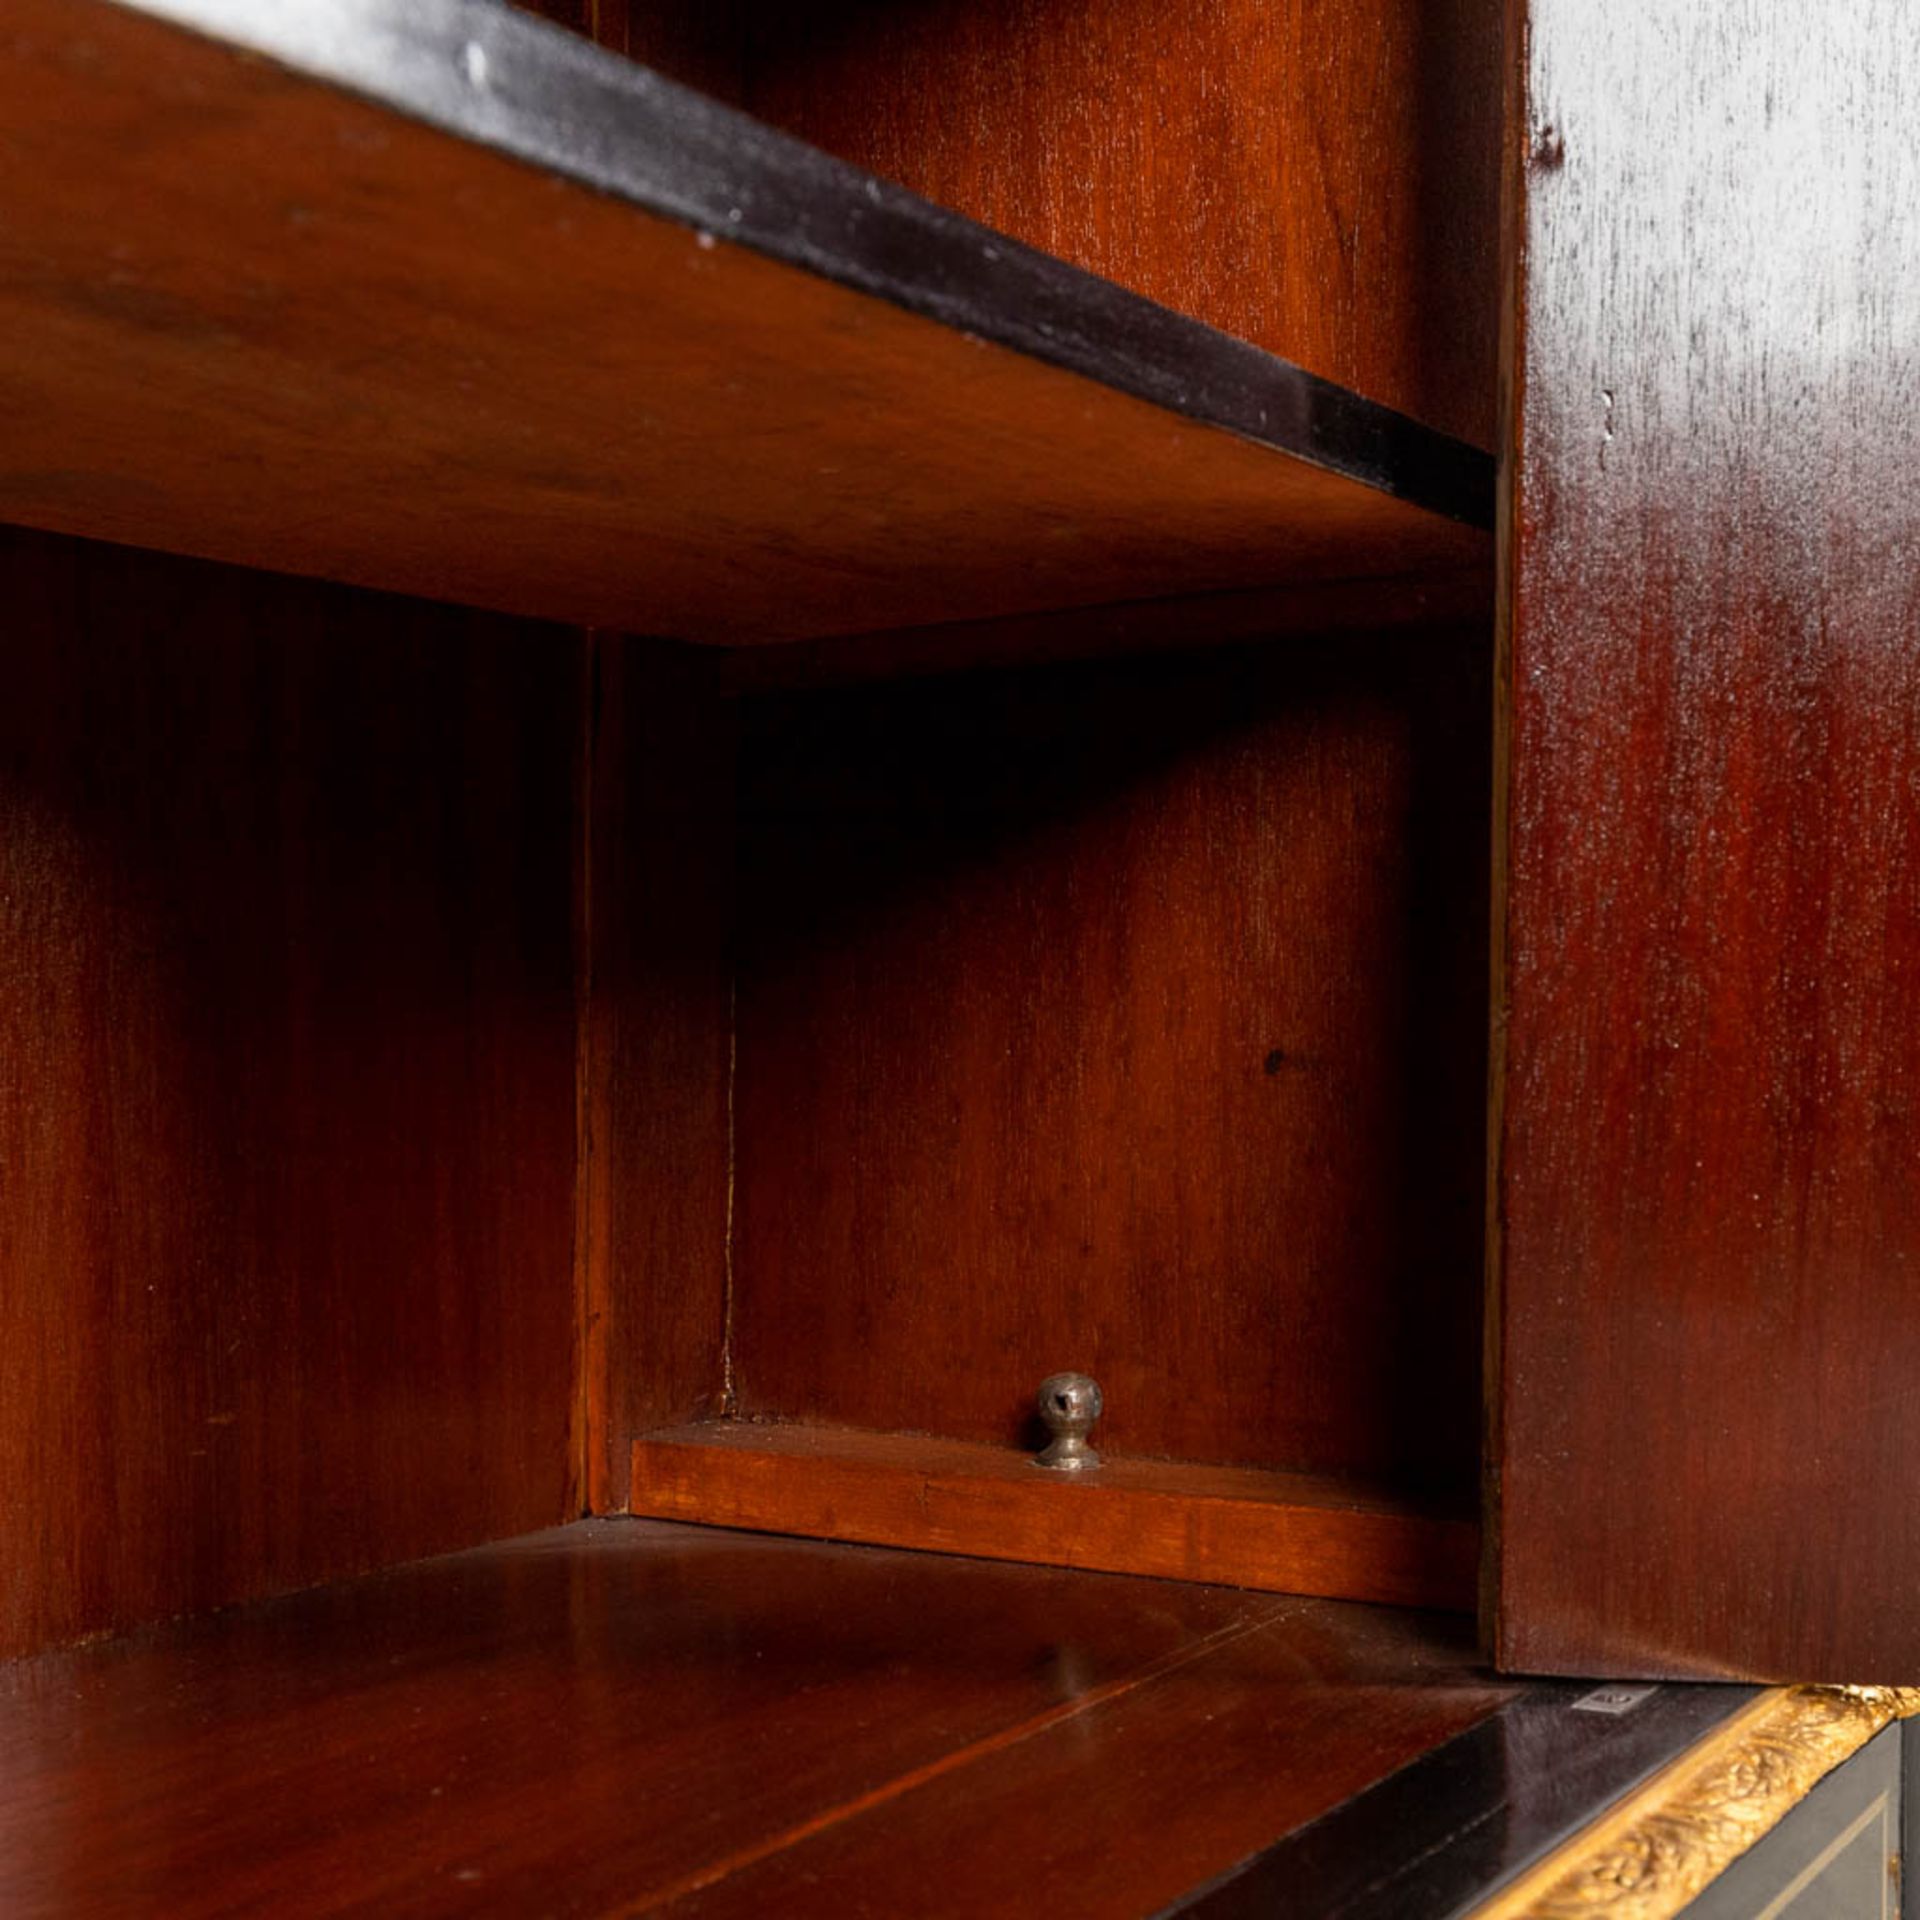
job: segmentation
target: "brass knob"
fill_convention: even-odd
[[[1087,1471],[1100,1466],[1100,1454],[1088,1444],[1086,1435],[1101,1416],[1104,1401],[1099,1386],[1089,1375],[1064,1371],[1048,1377],[1040,1386],[1037,1403],[1039,1413],[1052,1438],[1034,1460],[1033,1465],[1055,1471]]]

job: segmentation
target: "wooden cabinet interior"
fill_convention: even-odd
[[[1305,364],[1374,370],[1354,393],[949,215],[497,9],[360,7],[340,37],[226,0],[27,6],[0,57],[9,139],[5,464],[11,634],[4,1021],[25,1096],[7,1107],[8,1220],[6,1494],[33,1552],[0,1620],[11,1653],[599,1511],[679,1516],[1470,1610],[1475,1546],[1490,731],[1488,459],[1394,408],[1447,419],[1432,353],[1365,286],[1405,265],[1362,249],[1325,304],[1342,227],[1302,213],[1313,269],[1250,334],[1301,333]],[[1104,1380],[1112,1476],[1068,1523],[1024,1465],[1033,1387],[1067,1364]],[[1334,81],[1314,120],[1355,179],[1408,157]],[[910,1487],[918,1456],[1006,1529],[943,1534]],[[767,1456],[791,1494],[747,1502],[739,1475]],[[1228,319],[1217,259],[1183,304]],[[858,1525],[833,1489],[882,1487]],[[795,72],[797,124],[827,95]]]
[[[1755,146],[1740,172],[1619,142],[1657,116],[1645,44],[1600,45],[1561,0],[1077,6],[1034,0],[790,9],[551,0],[552,25],[475,0],[17,0],[0,43],[0,557],[9,699],[0,710],[0,1655],[42,1654],[81,1703],[0,1752],[0,1775],[80,1816],[48,1753],[160,1726],[103,1887],[178,1817],[211,1738],[349,1751],[387,1709],[330,1720],[329,1676],[366,1685],[359,1624],[418,1661],[450,1618],[457,1689],[421,1691],[420,1781],[466,1753],[465,1689],[527,1705],[576,1659],[587,1770],[534,1748],[509,1869],[533,1890],[572,1835],[576,1896],[755,1912],[961,1847],[991,1892],[1034,1794],[1077,1793],[1095,1715],[1119,1768],[1076,1859],[1156,1808],[1169,1898],[1499,1704],[1460,1668],[1486,1527],[1490,1645],[1514,1669],[1902,1677],[1914,1643],[1900,1581],[1829,1572],[1870,1535],[1894,1568],[1917,1561],[1909,1517],[1883,1524],[1915,1403],[1860,1342],[1903,1252],[1911,658],[1901,504],[1858,474],[1910,468],[1909,385],[1884,349],[1906,228],[1780,230],[1852,358],[1779,361],[1741,296],[1675,402],[1671,286],[1717,287],[1757,251],[1752,208],[1799,206],[1766,54],[1714,81]],[[1500,12],[1518,89],[1505,647],[1492,635]],[[1101,1474],[1057,1481],[1031,1468],[1033,1387],[1064,1366],[1104,1383]],[[729,1783],[703,1760],[708,1711],[806,1759],[698,1833],[658,1782]],[[233,1620],[150,1624],[587,1516],[626,1516]],[[1795,74],[1837,125],[1892,120],[1862,56]],[[222,1870],[279,1875],[300,1851],[267,1805]],[[636,1741],[612,1672],[678,1689],[679,1722]],[[288,1713],[226,1718],[208,1673],[231,1655]],[[1093,1623],[1035,1680],[1035,1595]],[[1249,1702],[1304,1672],[1317,1748]],[[796,1712],[737,1665],[749,1640],[802,1679]],[[1727,10],[1666,9],[1704,73]],[[844,1727],[880,1729],[871,1789],[839,1771]],[[1685,263],[1663,218],[1678,167],[1696,198]],[[892,1662],[899,1595],[926,1634],[914,1662]],[[1765,433],[1697,432],[1703,393]],[[140,1626],[97,1664],[47,1649]],[[1807,802],[1831,771],[1865,825]],[[1487,1222],[1498,1295],[1481,1355]]]
[[[1913,513],[1892,477],[1913,470],[1908,149],[1815,220],[1803,176],[1829,130],[1895,127],[1913,41],[1891,0],[1762,30],[1749,8],[1663,0],[1625,36],[1568,1],[949,1],[798,8],[549,0],[556,26],[487,0],[13,0],[0,54],[0,592],[8,612],[0,754],[0,1655],[21,1654],[580,1517],[629,1513],[1444,1609],[1470,1608],[1483,1476],[1495,1655],[1516,1670],[1909,1677],[1920,1530],[1893,1498],[1917,1431],[1897,1276],[1920,1242],[1912,1196]],[[1033,1386],[1069,1365],[1105,1383],[1107,1479],[1059,1486],[1025,1467]],[[1513,232],[1507,425],[1492,425],[1503,28]],[[1510,438],[1501,644],[1493,633],[1494,444]],[[1695,93],[1686,140],[1650,142],[1676,72]],[[1483,1437],[1480,1274],[1496,1274]]]
[[[732,696],[717,652],[602,638],[588,651],[566,631],[45,535],[12,533],[4,546],[15,700],[7,710],[10,1104],[8,1480],[19,1534],[45,1550],[7,1592],[12,1649],[362,1568],[565,1515],[584,1445],[595,1507],[657,1506],[664,1492],[626,1481],[637,1438],[718,1414],[972,1442],[981,1487],[1025,1457],[1033,1387],[1058,1364],[1087,1364],[1107,1382],[1109,1455],[1145,1463],[1158,1512],[1232,1499],[1276,1544],[1169,1559],[1142,1534],[1117,1564],[1294,1589],[1470,1605],[1475,1453],[1486,758],[1484,628],[1455,627]],[[968,1550],[1095,1559],[1039,1507]],[[584,1037],[586,1152],[576,1221],[575,1042]],[[570,938],[576,867],[589,939]],[[587,1332],[574,1352],[576,1260]]]
[[[108,1415],[70,1372],[32,1360],[24,1431],[105,1434],[152,1396],[141,1521],[109,1548],[87,1539],[35,1446],[20,1482],[50,1564],[11,1600],[15,1647],[319,1577],[592,1507],[647,1506],[634,1443],[718,1418],[843,1434],[829,1477],[888,1435],[920,1435],[984,1487],[1025,1451],[1032,1389],[1063,1364],[1106,1381],[1106,1450],[1136,1476],[1135,1517],[1234,1496],[1270,1545],[1256,1554],[1136,1550],[1155,1570],[1467,1606],[1474,1502],[1488,779],[1485,462],[1469,448],[499,13],[409,9],[335,38],[227,4],[90,5],[82,60],[66,12],[27,10],[0,66],[20,171],[11,177],[8,513],[49,526],[542,614],[738,643],[822,634],[791,673],[737,674],[723,651],[533,627],[42,535],[13,539],[25,650],[15,786],[55,823],[13,842],[34,968],[10,971],[9,1013],[60,1100],[19,1117],[31,1190],[102,1195],[20,1217],[21,1308],[109,1366]],[[37,931],[66,914],[106,984],[83,1001]],[[218,1088],[213,1120],[166,1094],[174,1072]],[[1018,1552],[1071,1559],[1039,1514]],[[996,670],[900,679],[925,633],[930,665]],[[371,834],[357,872],[315,851]],[[132,864],[152,900],[96,878]],[[217,1543],[170,1556],[179,1526]]]
[[[595,1069],[607,1244],[599,1338],[608,1344],[607,1496],[642,1511],[696,1514],[681,1451],[668,1490],[624,1483],[631,1438],[703,1414],[964,1440],[1015,1458],[1036,1444],[1031,1394],[1049,1371],[1084,1366],[1107,1388],[1102,1446],[1116,1456],[1318,1475],[1308,1508],[1388,1490],[1470,1515],[1477,1485],[1488,756],[1486,628],[1483,622],[1138,659],[696,699],[707,717],[680,731],[709,767],[737,766],[731,808],[624,736],[664,699],[687,698],[699,658],[607,645],[596,764],[607,769],[596,858]],[[647,844],[669,847],[675,935],[729,970],[701,990],[632,876]],[[1470,1605],[1472,1569],[1443,1545],[1423,1599]],[[707,1038],[657,1032],[661,991]],[[852,1438],[839,1461],[812,1452],[820,1476],[875,1465]],[[1266,1584],[1306,1580],[1284,1557],[1266,1563]],[[1225,1578],[1229,1561],[1197,1552],[1189,1572]],[[656,1206],[663,1155],[675,1170],[671,1208]],[[747,1513],[719,1483],[713,1515]]]

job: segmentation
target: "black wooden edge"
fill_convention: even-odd
[[[1184,1898],[1166,1911],[1209,1920],[1294,1916],[1316,1920],[1452,1920],[1466,1913],[1586,1825],[1754,1698],[1759,1689],[1744,1686],[1668,1685],[1619,1716],[1571,1710],[1594,1683],[1554,1683],[1533,1686],[1488,1718]]]
[[[230,45],[681,223],[1472,525],[1492,527],[1493,461],[1491,456],[1243,342],[930,203],[498,0],[108,0]]]

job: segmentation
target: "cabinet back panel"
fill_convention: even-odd
[[[1207,0],[1173,9],[1149,0],[913,0],[906,5],[847,0],[798,8],[737,1],[640,7],[631,0],[537,0],[533,9],[880,175],[1476,444],[1492,446],[1495,427],[1502,20],[1500,0],[1360,0],[1332,9],[1303,0]]]
[[[0,596],[8,610],[0,720],[0,1302],[0,1655],[545,1524],[569,1511],[573,1068],[568,902],[570,787],[579,668],[575,642],[551,630],[74,541],[0,534]]]
[[[1475,1470],[1483,1140],[1487,756],[1485,631],[1459,629],[754,698],[742,703],[732,1368],[739,1412],[1021,1444],[1038,1380],[1068,1365],[1093,1370],[1107,1390],[1106,1444],[1118,1452],[1237,1464],[1375,1472],[1469,1486]]]
[[[918,0],[905,5],[835,0],[806,8],[758,5],[748,12],[746,104],[757,116],[888,178],[1476,444],[1493,445],[1496,384],[1501,16],[1499,0],[1353,0],[1334,8],[1303,0],[1206,0],[1176,8],[1148,0]]]

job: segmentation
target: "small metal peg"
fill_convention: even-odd
[[[1041,1385],[1037,1397],[1038,1411],[1051,1436],[1048,1445],[1034,1458],[1033,1465],[1055,1471],[1087,1471],[1100,1467],[1100,1454],[1087,1443],[1087,1434],[1101,1416],[1104,1403],[1100,1387],[1089,1375],[1064,1371],[1048,1377]]]

